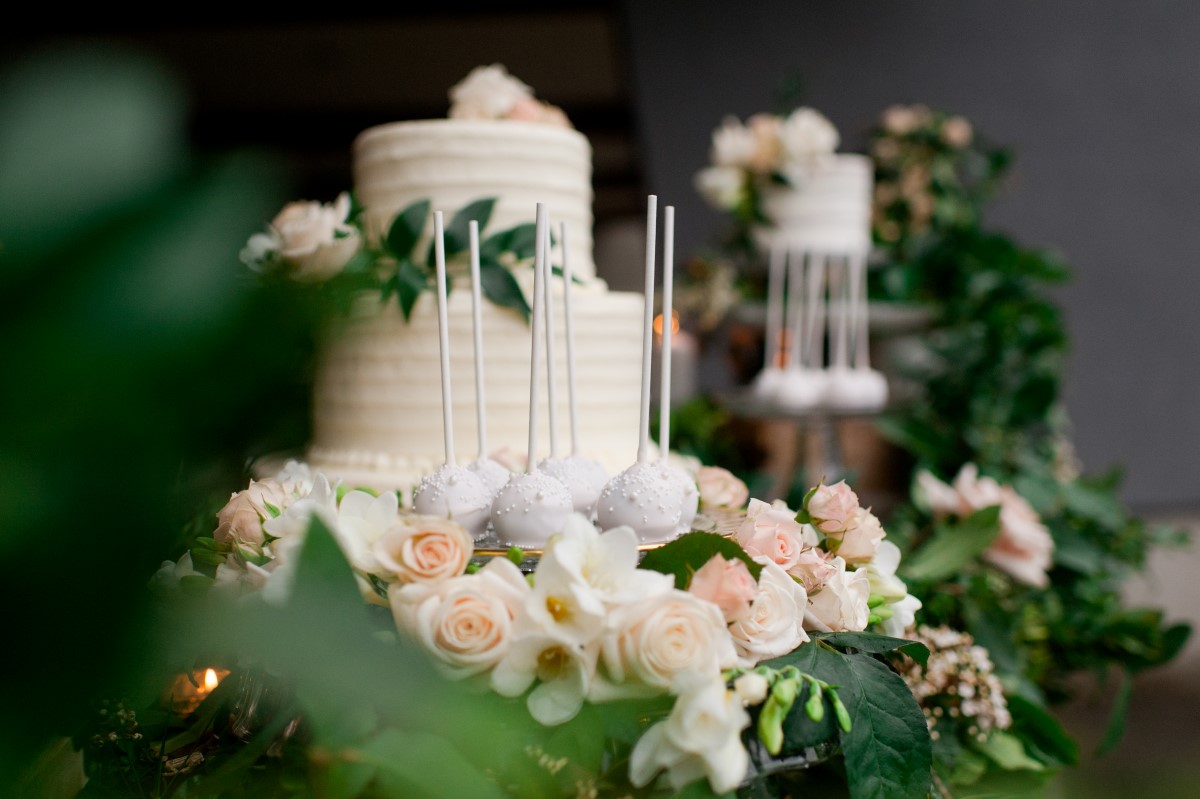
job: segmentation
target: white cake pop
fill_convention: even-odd
[[[654,264],[656,217],[656,197],[652,194],[648,199],[643,332],[642,375],[638,460],[630,467],[610,480],[602,490],[597,506],[598,521],[604,529],[624,525],[634,528],[643,543],[656,543],[672,539],[677,533],[685,497],[682,486],[671,474],[664,461],[652,463],[649,459],[649,406],[651,358],[653,335]]]
[[[450,376],[445,267],[442,212],[436,212],[434,237],[436,265],[444,436],[446,463],[434,473],[424,478],[413,496],[413,507],[418,513],[447,517],[462,525],[477,539],[485,536],[491,495],[480,479],[466,468],[455,464]]]
[[[532,304],[529,423],[529,464],[527,473],[514,473],[492,501],[490,517],[494,530],[502,543],[523,547],[542,547],[551,535],[562,531],[573,508],[571,495],[564,485],[549,475],[538,471],[536,459],[538,381],[544,309],[543,285],[545,280],[547,253],[545,244],[546,218],[544,205],[539,202],[537,206],[534,281]]]
[[[832,406],[848,410],[870,412],[882,409],[887,402],[888,388],[887,380],[883,374],[870,368],[865,276],[865,255],[859,254],[850,258],[847,263],[850,305],[847,322],[855,337],[854,363],[852,367],[841,366],[832,370],[830,386],[827,392],[827,400]]]
[[[574,510],[592,518],[596,502],[607,479],[607,473],[599,463],[578,455],[577,415],[574,376],[573,321],[570,303],[571,279],[570,265],[567,251],[565,223],[560,229],[560,241],[563,253],[564,317],[566,328],[569,406],[573,451],[566,459],[558,456],[556,407],[556,388],[557,382],[554,346],[554,307],[550,279],[545,280],[543,293],[546,324],[546,355],[549,405],[550,455],[539,463],[538,469],[563,483],[571,496]],[[549,242],[544,242],[544,248],[549,252]]]
[[[511,473],[505,466],[488,456],[486,407],[482,327],[482,309],[479,244],[479,228],[477,220],[470,220],[469,225],[469,248],[472,289],[472,304],[478,452],[478,458],[466,467],[481,480],[493,498],[507,482]]]
[[[660,456],[663,467],[676,484],[680,494],[680,514],[676,526],[676,532],[681,534],[689,532],[698,510],[699,494],[695,480],[687,471],[673,464],[669,458],[671,395],[671,372],[672,338],[674,325],[673,304],[673,278],[674,206],[666,206],[664,214],[663,274],[662,311],[663,318],[662,351],[660,362]]]

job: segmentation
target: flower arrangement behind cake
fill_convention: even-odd
[[[554,733],[596,713],[636,711],[636,737],[607,742],[613,753],[592,764],[583,784],[620,789],[690,790],[714,796],[763,779],[786,758],[806,757],[811,764],[841,751],[852,797],[870,796],[881,765],[893,796],[925,797],[929,789],[930,740],[921,708],[884,655],[925,663],[926,649],[900,638],[919,606],[895,574],[900,559],[878,520],[845,483],[817,486],[799,511],[747,498],[746,487],[726,471],[707,466],[700,481],[703,507],[741,517],[730,536],[694,532],[639,556],[639,537],[627,526],[603,531],[581,514],[571,516],[533,567],[520,556],[479,558],[467,530],[443,519],[415,515],[398,506],[396,494],[346,490],[296,462],[273,478],[252,482],[219,512],[217,529],[177,563],[165,563],[155,583],[168,593],[185,581],[222,597],[287,605],[311,538],[332,535],[368,604],[387,609],[401,638],[425,651],[444,676],[520,701],[510,712],[527,714],[545,728],[545,739],[529,745],[543,755]],[[874,727],[871,716],[885,711],[900,723]],[[809,747],[825,741],[819,755]]]

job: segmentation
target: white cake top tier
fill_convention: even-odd
[[[354,144],[354,183],[359,201],[365,208],[368,234],[379,237],[397,213],[416,201],[430,199],[433,210],[443,210],[448,217],[475,200],[494,196],[497,201],[483,236],[521,224],[532,223],[537,202],[544,202],[555,225],[565,221],[570,231],[572,273],[585,282],[594,277],[591,169],[591,148],[585,136],[572,129],[512,120],[477,120],[443,119],[392,123],[370,128],[359,135]],[[425,235],[432,235],[432,221]]]
[[[838,154],[790,168],[787,175],[790,186],[766,186],[762,191],[762,209],[772,226],[756,230],[755,235],[761,247],[768,248],[777,245],[793,249],[835,254],[867,252],[871,245],[871,199],[873,179],[873,164],[866,155]]]

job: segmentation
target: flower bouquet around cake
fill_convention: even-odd
[[[172,696],[100,716],[84,741],[91,797],[132,785],[159,796],[278,795],[364,797],[411,795],[535,796],[784,795],[797,776],[822,771],[852,797],[926,797],[930,790],[931,743],[927,720],[904,675],[929,663],[927,646],[900,638],[919,606],[895,574],[900,558],[878,521],[845,483],[815,487],[799,511],[747,498],[746,487],[722,469],[706,468],[698,476],[707,511],[733,517],[731,534],[691,532],[641,555],[631,528],[600,530],[582,514],[569,517],[531,572],[520,556],[475,558],[470,534],[447,519],[416,515],[399,506],[396,494],[347,489],[294,462],[281,473],[236,492],[217,515],[218,525],[154,578],[173,637],[163,659],[185,674],[213,669],[224,678],[195,686],[177,677]]]

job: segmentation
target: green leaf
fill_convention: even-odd
[[[911,692],[900,677],[879,660],[864,654],[845,655],[819,642],[803,645],[790,654],[765,663],[774,669],[793,664],[801,671],[838,686],[838,692],[849,713],[852,722],[850,732],[839,732],[852,799],[924,799],[930,791],[932,760],[931,740],[925,718]],[[785,726],[785,749],[793,744],[786,737],[789,728]],[[798,702],[794,712],[804,713],[803,706]],[[830,705],[826,717],[834,716]]]
[[[498,260],[500,255],[507,252],[515,255],[518,260],[526,260],[531,258],[535,255],[536,235],[536,225],[532,223],[525,223],[497,233],[489,237],[481,243],[480,252],[481,261],[487,260],[494,261]]]
[[[1027,747],[1033,746],[1041,757],[1066,765],[1076,765],[1078,761],[1078,746],[1053,715],[1041,705],[1024,696],[1017,694],[1009,694],[1007,698],[1008,707],[1013,720],[1010,731],[1026,743]]]
[[[832,633],[816,633],[811,637],[842,649],[851,649],[870,654],[881,654],[893,651],[899,651],[910,657],[922,666],[926,666],[930,652],[924,644],[899,638],[864,632],[834,632]]]
[[[528,322],[531,316],[531,309],[519,285],[509,270],[496,263],[481,264],[480,277],[481,289],[484,296],[496,305],[517,311]]]
[[[385,729],[357,751],[358,761],[374,767],[377,771],[377,781],[383,795],[413,797],[443,797],[447,796],[476,797],[483,799],[503,799],[505,793],[470,761],[446,740],[429,734],[403,732],[396,729]]]
[[[1113,489],[1090,485],[1081,480],[1077,480],[1063,486],[1063,494],[1068,510],[1078,515],[1096,522],[1108,528],[1117,528],[1124,523],[1125,517]]]
[[[1020,739],[1004,731],[994,730],[984,741],[974,743],[975,748],[1005,770],[1019,770],[1042,771],[1046,769],[1045,765],[1028,756]]]
[[[1130,704],[1132,696],[1133,680],[1128,672],[1122,671],[1120,685],[1113,703],[1108,725],[1105,734],[1096,751],[1097,755],[1103,755],[1113,750],[1120,741],[1124,734]]]
[[[1053,559],[1055,564],[1064,566],[1082,574],[1096,574],[1103,570],[1106,560],[1106,554],[1098,544],[1088,539],[1068,526],[1059,524],[1051,527],[1055,544]]]
[[[423,232],[425,221],[429,214],[431,204],[429,200],[422,200],[412,204],[400,212],[393,221],[384,242],[385,248],[392,255],[399,259],[410,258],[414,247]]]
[[[977,511],[956,524],[940,524],[931,539],[914,553],[906,562],[905,573],[907,579],[932,582],[950,577],[975,560],[990,546],[1000,531],[999,518],[1000,507],[996,505]]]
[[[469,248],[469,222],[476,221],[481,232],[486,228],[496,202],[496,198],[484,198],[472,202],[458,211],[444,228],[444,252],[447,259]],[[431,242],[427,257],[427,263],[431,269],[435,266],[435,245]]]
[[[756,581],[762,569],[761,565],[753,561],[747,553],[734,541],[717,534],[701,532],[691,532],[659,548],[647,552],[639,567],[674,576],[677,588],[685,591],[693,574],[701,568],[715,555],[720,554],[728,560],[736,558],[744,562]]]
[[[396,274],[396,288],[401,309],[406,321],[410,319],[412,310],[421,292],[428,288],[427,273],[408,259],[402,259],[398,264]]]

